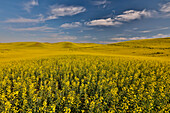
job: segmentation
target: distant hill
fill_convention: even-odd
[[[150,39],[136,40],[121,42],[112,44],[108,44],[108,45],[123,46],[129,47],[144,48],[151,48],[149,49],[156,48],[166,48],[164,49],[169,48],[170,50],[170,37],[166,38],[160,38]]]
[[[65,42],[51,43],[31,42],[24,42],[4,43],[0,43],[0,61],[2,58],[5,59],[19,58],[22,57],[22,58],[29,57],[34,57],[55,55],[76,54],[80,54],[99,55],[107,55],[112,56],[116,55],[131,56],[135,56],[154,57],[160,58],[164,57],[164,59],[170,59],[170,38],[156,38],[154,39],[135,40],[129,41],[121,42],[110,44],[106,44],[86,43],[79,43]]]
[[[99,46],[100,47],[102,45],[106,45],[104,44],[88,43],[80,43],[66,42],[50,43],[33,42],[15,42],[13,43],[0,43],[0,46],[4,46],[19,47],[45,47],[52,46],[56,47],[56,46],[64,48],[69,48],[86,47],[95,47]],[[170,46],[170,37],[166,38],[159,38],[149,39],[135,40],[120,42],[115,43],[111,44],[107,44],[107,45],[112,46],[116,46],[133,47],[143,47],[160,48],[169,48]]]

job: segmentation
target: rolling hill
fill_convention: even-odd
[[[46,56],[57,55],[79,54],[99,55],[105,55],[112,56],[117,55],[130,56],[134,56],[151,57],[169,59],[170,55],[170,38],[156,38],[154,39],[135,40],[129,41],[121,42],[110,44],[106,44],[86,43],[76,43],[68,42],[50,43],[30,42],[24,42],[4,43],[0,43],[0,60],[14,59],[25,58],[29,58]]]

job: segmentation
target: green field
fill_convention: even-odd
[[[51,113],[56,112],[77,113],[86,112],[95,113],[108,112],[112,113],[117,112],[149,112],[153,113],[160,112],[160,113],[169,112],[170,108],[170,38],[158,38],[154,39],[150,39],[131,41],[122,42],[111,44],[78,43],[65,42],[55,43],[26,42],[6,43],[0,43],[0,112],[8,113],[9,112],[31,112],[29,113],[44,112]]]

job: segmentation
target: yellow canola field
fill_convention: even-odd
[[[0,66],[0,112],[4,113],[13,112],[15,113],[20,112],[27,112],[31,113],[42,112],[52,113],[57,112],[75,113],[78,112],[82,113],[86,112],[95,113],[108,112],[112,113],[117,112],[150,112],[154,113],[158,112],[162,113],[169,112],[170,104],[169,102],[170,98],[170,65],[169,61],[154,60],[147,58],[140,59],[137,57],[109,56],[81,55],[61,55],[59,56],[42,58],[12,61],[8,62]]]

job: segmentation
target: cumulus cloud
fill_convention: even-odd
[[[87,10],[83,7],[79,6],[72,6],[58,5],[54,5],[50,7],[50,16],[46,19],[48,20],[53,19],[57,19],[58,17],[65,16],[72,16],[86,11]]]
[[[79,22],[73,22],[71,23],[65,23],[60,26],[60,27],[65,28],[67,29],[80,27],[82,24]]]
[[[39,5],[38,0],[32,0],[24,4],[24,9],[29,12],[30,12],[31,8],[35,6],[38,6]]]
[[[86,25],[91,26],[115,26],[123,24],[123,22],[128,22],[133,20],[140,19],[143,17],[147,17],[145,18],[151,17],[157,12],[155,11],[149,11],[143,10],[141,11],[130,10],[123,12],[123,14],[119,15],[118,14],[115,18],[111,18],[103,19],[93,20],[89,22],[86,22]]]
[[[123,24],[120,22],[114,21],[114,19],[108,18],[107,19],[103,19],[93,20],[89,22],[86,23],[86,25],[91,26],[115,26]]]
[[[21,28],[11,28],[13,27],[7,28],[14,31],[43,31],[50,30],[54,30],[55,28],[44,26],[40,26],[42,27],[35,27]]]
[[[169,13],[170,11],[170,2],[167,3],[162,5],[161,9],[159,10],[165,13]]]
[[[124,14],[116,16],[116,18],[115,19],[119,21],[129,21],[133,20],[140,19],[143,17],[151,17],[153,12],[151,11],[147,11],[145,10],[141,11],[129,10],[124,12],[122,13]]]
[[[139,20],[143,18],[150,18],[155,17],[159,18],[162,17],[160,18],[164,17],[162,18],[170,17],[170,2],[167,3],[162,5],[161,9],[159,10],[163,13],[161,13],[155,10],[147,10],[145,9],[140,11],[134,10],[129,10],[125,11],[121,14],[116,16],[113,18],[100,19],[89,21],[91,22],[86,22],[85,24],[89,26],[115,26],[123,24],[125,22],[129,22],[135,20]],[[141,31],[142,33],[146,33],[151,32],[150,30],[148,31]],[[101,2],[102,4],[101,0],[99,3]]]

